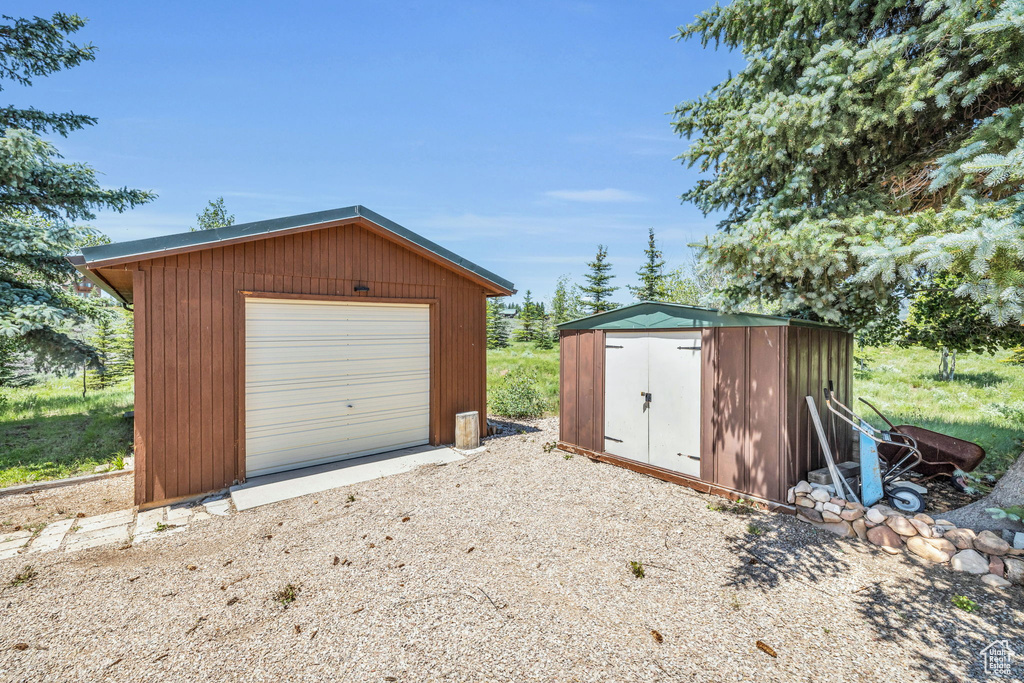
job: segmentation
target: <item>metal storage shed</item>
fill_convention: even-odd
[[[810,471],[825,465],[805,405],[805,395],[819,397],[826,382],[832,379],[839,400],[849,403],[852,369],[852,335],[847,331],[816,322],[756,314],[727,314],[704,308],[666,303],[642,302],[560,325],[560,448],[704,491],[785,505],[787,490]],[[840,432],[836,440],[845,455],[850,443],[849,433]]]
[[[89,279],[135,311],[135,502],[140,505],[192,496],[244,481],[246,477],[429,443],[452,443],[456,412],[486,410],[485,297],[512,294],[512,283],[360,205],[346,208],[221,228],[87,248],[69,260]]]

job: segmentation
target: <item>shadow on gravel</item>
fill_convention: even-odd
[[[499,418],[492,416],[488,416],[487,422],[495,425],[499,428],[496,434],[486,438],[494,439],[531,433],[535,433],[541,431],[541,429],[527,421],[517,421],[509,419]]]
[[[1024,649],[1024,624],[1021,620],[1024,605],[1019,586],[1008,589],[991,589],[982,584],[978,577],[954,572],[947,567],[934,565],[926,566],[922,563],[914,574],[899,580],[881,581],[855,596],[858,611],[863,619],[876,630],[878,639],[899,642],[906,654],[905,666],[928,674],[935,680],[962,680],[942,662],[934,661],[922,652],[922,646],[930,646],[947,652],[950,659],[959,662],[968,669],[968,680],[986,680],[990,676],[985,672],[982,650],[997,641],[1006,640],[1017,656],[1013,658],[1010,680],[1024,680],[1024,665],[1020,662]],[[964,596],[977,605],[971,613],[954,606],[956,596]]]
[[[764,531],[759,535],[749,533],[727,539],[737,560],[726,585],[740,589],[769,591],[788,581],[797,581],[814,590],[839,599],[836,609],[852,600],[856,612],[848,616],[873,628],[877,640],[895,642],[906,655],[901,661],[878,663],[896,670],[909,669],[927,673],[934,680],[963,680],[944,662],[931,659],[925,649],[944,651],[968,670],[969,680],[988,680],[982,650],[996,641],[1006,640],[1014,652],[1010,680],[1024,680],[1024,595],[1019,587],[992,589],[981,583],[979,577],[951,571],[947,566],[930,565],[907,554],[905,560],[918,566],[912,571],[893,576],[884,567],[885,558],[879,557],[878,579],[849,593],[837,594],[837,584],[825,580],[842,575],[850,566],[844,554],[863,551],[858,541],[847,540],[780,516],[752,515],[749,520]],[[976,605],[968,612],[953,604],[958,595],[972,601],[966,606]]]
[[[849,566],[840,544],[845,542],[829,532],[812,528],[792,527],[796,522],[774,515],[750,515],[750,524],[762,530],[760,535],[748,534],[727,539],[732,553],[740,560],[726,585],[734,588],[770,590],[789,580],[795,580],[831,595],[829,591],[815,585],[844,572]]]

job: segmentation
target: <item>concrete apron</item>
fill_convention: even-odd
[[[462,455],[448,447],[419,446],[410,448],[261,476],[250,479],[245,483],[230,488],[230,494],[236,509],[240,511],[301,496],[351,485],[410,471],[422,465],[435,464],[445,464],[463,459]]]

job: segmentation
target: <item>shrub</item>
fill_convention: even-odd
[[[1012,349],[1009,357],[1000,362],[1011,364],[1024,366],[1024,346],[1019,346]]]
[[[542,416],[546,408],[546,403],[538,387],[536,375],[520,368],[511,371],[497,382],[489,397],[490,410],[497,415],[513,418],[530,418]]]

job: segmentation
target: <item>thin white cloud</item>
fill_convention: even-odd
[[[559,190],[546,192],[545,195],[552,198],[568,201],[591,203],[640,202],[647,201],[645,197],[628,191],[612,188],[597,190]]]

